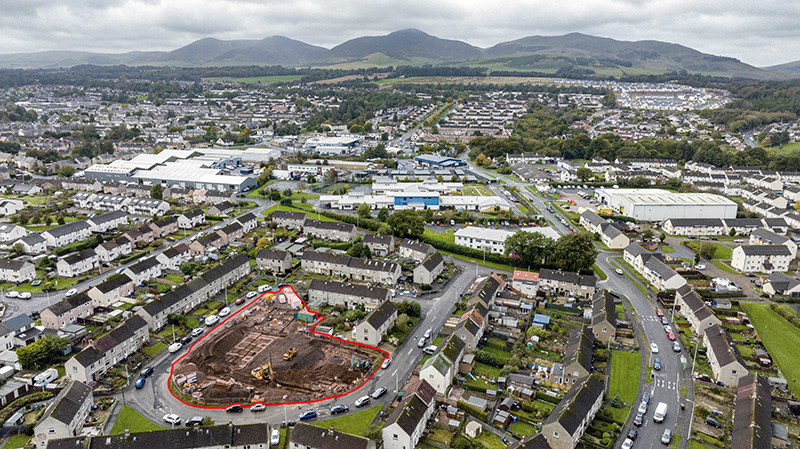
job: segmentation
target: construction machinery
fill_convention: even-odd
[[[290,348],[289,351],[283,354],[283,358],[287,361],[292,359],[297,352],[297,348]]]
[[[270,363],[261,366],[252,370],[251,373],[256,379],[261,380],[265,380],[269,381],[270,379],[274,378],[274,374],[270,361]],[[266,368],[269,372],[268,376],[265,370]]]

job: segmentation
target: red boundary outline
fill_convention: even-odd
[[[192,344],[187,352],[176,360],[171,364],[170,373],[167,382],[168,389],[175,398],[185,405],[192,407],[203,409],[225,409],[233,405],[240,405],[244,408],[249,408],[257,404],[262,404],[268,407],[284,405],[289,405],[315,403],[324,401],[344,396],[354,392],[364,386],[374,375],[380,368],[373,370],[367,379],[362,382],[356,387],[344,393],[315,400],[287,402],[265,404],[260,402],[254,403],[247,407],[240,403],[234,403],[227,406],[202,406],[189,403],[180,398],[172,389],[171,381],[175,365],[178,362],[189,354],[194,346],[220,326],[230,319],[244,311],[268,293],[277,294],[281,292],[284,288],[288,288],[299,298],[303,305],[306,312],[314,314],[316,318],[314,324],[308,331],[315,333],[347,343],[372,349],[385,354],[384,360],[390,358],[390,354],[386,351],[379,348],[364,344],[351,341],[345,340],[316,331],[315,328],[325,317],[320,315],[316,312],[310,310],[305,302],[300,295],[295,292],[292,286],[285,286],[275,291],[264,292],[238,311],[219,323],[210,330],[206,332],[196,341]]]

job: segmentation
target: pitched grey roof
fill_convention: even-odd
[[[771,448],[772,430],[771,388],[767,378],[753,374],[749,374],[740,379],[733,414],[733,421],[731,443],[731,449]]]
[[[603,383],[598,380],[596,375],[591,375],[583,381],[573,385],[544,423],[546,425],[555,422],[559,422],[564,429],[571,435],[574,435],[576,431],[588,414],[592,406],[598,397],[602,397],[604,390]]]
[[[0,259],[0,269],[6,270],[19,271],[24,267],[26,263],[31,263],[22,260]]]
[[[600,225],[608,222],[599,216],[595,213],[589,210],[585,210],[584,212],[579,215],[593,225]]]
[[[161,265],[155,257],[149,257],[151,258],[144,259],[129,267],[129,268],[134,274],[138,274],[146,272],[148,270]]]
[[[125,274],[120,274],[120,275],[109,279],[95,286],[101,293],[106,294],[119,288],[129,283],[134,282]]]
[[[190,219],[200,216],[204,215],[205,214],[202,209],[195,209],[183,213],[182,215],[187,218]]]
[[[585,325],[580,327],[575,328],[570,334],[567,346],[565,352],[564,364],[569,365],[575,361],[588,372],[591,372],[592,354],[594,340],[594,336],[589,326]]]
[[[367,233],[364,237],[363,241],[366,244],[372,243],[379,244],[389,245],[394,237],[387,235],[379,235],[371,233]]]
[[[264,260],[284,260],[288,256],[291,260],[291,255],[288,251],[273,249],[267,249],[265,248],[258,251],[256,258]]]
[[[89,437],[79,437],[56,440],[48,443],[48,448],[67,449],[131,449],[148,448],[171,449],[186,449],[220,447],[266,447],[269,443],[268,425],[262,423],[240,425],[232,424],[209,426],[204,426],[196,428],[179,428],[133,433],[128,436],[123,434]]]
[[[392,302],[387,300],[385,301],[368,315],[365,320],[372,328],[377,329],[381,327],[385,323],[396,313],[398,309]]]
[[[437,251],[427,257],[421,265],[429,272],[433,271],[436,268],[444,263],[443,255]]]
[[[69,424],[75,417],[83,404],[92,393],[92,389],[88,386],[78,381],[72,381],[65,389],[61,391],[54,401],[46,409],[40,421],[45,419],[51,417],[62,423]]]
[[[147,327],[147,323],[138,315],[133,315],[132,317],[110,332],[96,340],[93,344],[74,356],[75,359],[84,367],[89,366],[93,363],[101,359],[104,353],[135,335],[136,330]]]
[[[370,440],[366,438],[332,430],[325,427],[319,427],[300,422],[296,424],[289,438],[290,447],[297,444],[308,448],[319,449],[338,449],[342,448],[351,449],[367,449],[370,444]]]
[[[674,227],[715,227],[722,226],[722,221],[718,218],[672,218],[668,219]]]
[[[377,287],[369,287],[365,285],[344,283],[334,281],[330,281],[314,278],[309,285],[308,290],[315,290],[373,299],[384,301],[389,298],[389,290]]]
[[[415,251],[421,252],[427,254],[435,250],[430,244],[425,243],[415,240],[404,238],[398,245],[398,247],[404,247],[409,249]]]
[[[97,225],[109,222],[118,220],[127,216],[125,213],[119,210],[114,211],[110,212],[90,218],[88,221],[93,223]]]
[[[64,299],[47,308],[47,309],[57,316],[74,309],[84,304],[93,302],[92,300],[84,291],[78,294]]]
[[[605,320],[615,327],[616,327],[616,320],[615,295],[607,289],[596,293],[593,299],[592,312],[593,313],[592,324],[595,325],[600,323]]]
[[[742,245],[741,248],[745,255],[752,256],[773,256],[777,255],[790,256],[791,252],[788,247],[781,245]]]
[[[307,216],[307,214],[302,212],[297,212],[276,210],[272,214],[272,219],[279,219],[290,220],[303,221]]]
[[[44,232],[56,238],[65,235],[85,229],[88,230],[91,226],[84,220],[80,220],[62,225],[45,231]]]
[[[737,348],[734,344],[727,331],[719,325],[716,324],[706,329],[705,334],[710,346],[708,349],[713,351],[720,366],[724,367],[732,363],[737,362],[746,367],[745,361],[742,358]]]
[[[233,258],[212,269],[200,276],[205,281],[209,283],[224,276],[226,274],[246,264],[250,264],[250,258],[245,254],[238,254]]]
[[[180,243],[164,250],[162,254],[164,254],[168,259],[172,259],[190,251],[189,246],[184,243]]]
[[[779,235],[764,228],[760,228],[755,230],[751,234],[751,236],[754,236],[763,241],[773,245],[781,245],[790,240],[789,238]]]
[[[578,274],[578,273],[542,268],[539,275],[540,284],[542,280],[552,280],[570,283],[582,286],[589,286],[594,287],[597,279],[593,276],[586,276]]]
[[[4,320],[2,322],[10,331],[16,332],[20,330],[33,324],[33,320],[26,314],[19,314]]]

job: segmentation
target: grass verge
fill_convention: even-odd
[[[134,409],[128,406],[123,406],[111,430],[110,434],[123,434],[127,428],[132,433],[144,432],[156,430],[163,430],[164,427],[155,424],[140,414]]]
[[[800,364],[796,362],[800,359],[800,330],[794,326],[778,314],[770,309],[768,305],[762,304],[741,303],[743,307],[770,355],[777,364],[785,379],[795,379],[800,378]],[[800,393],[800,389],[794,388],[794,394]],[[789,383],[792,389],[793,383]]]
[[[613,398],[618,394],[625,403],[634,404],[637,398],[640,379],[641,359],[641,355],[637,352],[631,353],[622,351],[614,350],[611,359],[611,377],[609,387],[609,398]]]
[[[355,435],[362,436],[378,414],[383,406],[377,405],[368,409],[345,415],[316,422],[312,425],[325,428],[333,427],[335,430]]]

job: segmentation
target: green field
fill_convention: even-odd
[[[702,244],[710,244],[714,245],[715,249],[713,256],[713,259],[717,259],[730,260],[732,257],[732,250],[728,247],[724,245],[714,242],[702,241],[690,241],[686,243],[686,246],[697,252]]]
[[[462,188],[462,195],[467,196],[494,196],[490,189],[483,185],[477,185],[469,185]]]
[[[123,434],[127,428],[132,433],[145,432],[155,430],[163,430],[164,427],[155,424],[144,417],[131,407],[124,405],[115,422],[110,434]]]
[[[775,312],[769,309],[768,305],[763,304],[741,303],[750,320],[769,353],[780,369],[785,379],[795,379],[800,378],[800,337],[800,330]],[[800,393],[800,389],[794,388],[794,394]],[[792,381],[790,388],[795,385]]]
[[[425,237],[441,241],[448,243],[454,244],[455,239],[454,232],[450,232],[438,233],[433,231],[429,229],[425,229],[423,235]]]
[[[214,77],[202,78],[203,81],[216,82],[226,82],[250,84],[271,84],[299,81],[304,75],[272,75],[274,76],[250,77],[243,77],[239,78],[231,77]]]
[[[788,154],[795,151],[800,150],[800,142],[794,142],[786,144],[780,146],[776,146],[767,148],[768,150],[773,152],[777,154]]]
[[[625,403],[634,404],[637,398],[639,385],[641,364],[640,353],[636,352],[632,353],[614,350],[611,359],[611,378],[609,386],[609,398],[613,398],[618,394]]]
[[[327,428],[331,427],[338,431],[360,436],[362,436],[384,405],[377,405],[368,409],[345,415],[316,422],[312,424],[319,427]]]
[[[1,449],[16,449],[23,448],[28,442],[32,438],[24,434],[18,434],[11,437],[9,439],[6,443]]]

